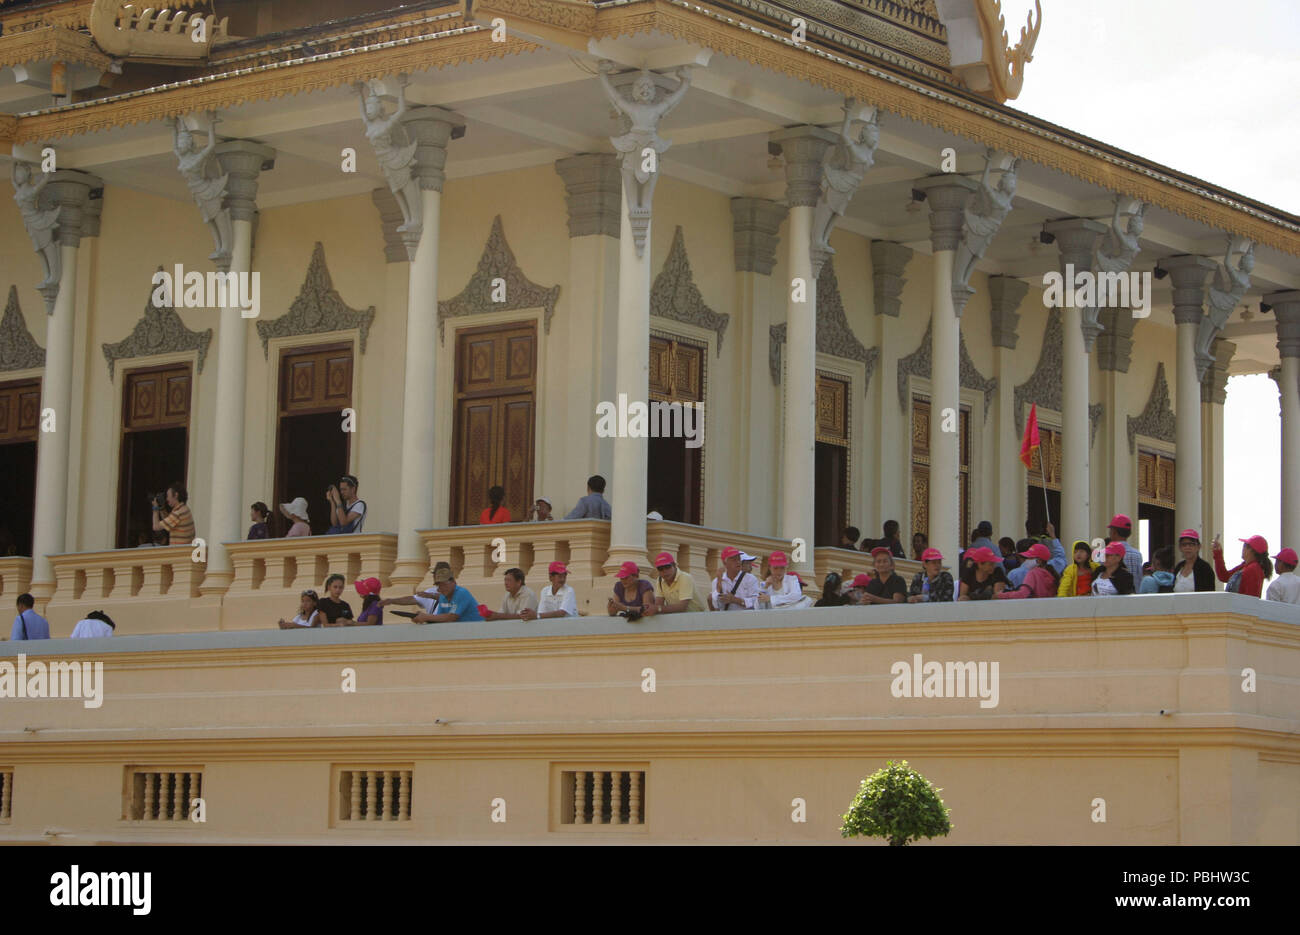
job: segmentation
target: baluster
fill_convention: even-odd
[[[159,788],[157,798],[158,813],[157,818],[160,821],[167,819],[167,810],[171,801],[171,784],[172,774],[167,772],[159,773]]]
[[[367,821],[378,821],[380,817],[379,814],[379,791],[377,778],[378,774],[376,770],[368,770],[367,775],[368,787],[367,791],[368,807]]]
[[[411,781],[412,775],[410,771],[401,771],[400,776],[399,809],[399,813],[398,820],[410,820],[410,803]]]
[[[0,775],[0,818],[7,819],[11,817],[11,808],[13,773],[4,773]]]
[[[186,774],[182,772],[174,773],[175,790],[174,799],[174,809],[173,820],[177,821],[181,821],[185,820],[187,811],[185,807],[185,788]]]
[[[193,771],[190,775],[189,796],[191,800],[201,798],[201,774]],[[186,814],[188,818],[189,813],[188,802],[187,805]]]
[[[629,824],[641,824],[641,786],[642,772],[632,770],[629,774],[630,783],[629,794]]]
[[[621,814],[623,802],[622,791],[622,779],[623,773],[620,771],[615,771],[611,773],[611,824],[621,824]]]
[[[387,821],[392,819],[391,811],[392,799],[393,771],[387,770],[383,772],[382,789],[382,808],[381,810],[382,820]]]
[[[351,778],[350,797],[350,808],[348,816],[348,820],[359,820],[361,817],[361,794],[362,772],[353,770],[355,771],[350,771]]]
[[[604,796],[603,783],[604,773],[599,771],[593,771],[592,810],[592,824],[604,824],[603,811]]]
[[[140,817],[144,820],[150,820],[153,816],[153,804],[154,800],[153,779],[155,774],[146,772],[141,774],[144,779],[144,797],[143,812]]]
[[[575,779],[574,795],[575,805],[575,811],[574,824],[585,824],[586,791],[585,786],[586,774],[583,770],[574,773]]]

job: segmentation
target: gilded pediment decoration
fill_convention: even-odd
[[[364,310],[353,309],[346,304],[332,284],[332,278],[328,270],[322,243],[316,242],[304,282],[288,313],[271,321],[258,321],[257,330],[262,342],[265,356],[269,358],[269,339],[358,329],[360,337],[360,350],[364,355],[369,329],[375,317],[375,307],[371,306]]]

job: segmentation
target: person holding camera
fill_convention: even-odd
[[[170,546],[191,545],[195,535],[195,523],[191,512],[187,504],[188,494],[183,484],[178,481],[169,486],[164,495],[156,495],[151,499],[152,515],[152,528],[154,532],[164,531],[168,533]]]
[[[362,532],[366,510],[366,503],[357,497],[358,480],[354,475],[343,475],[340,479],[338,485],[330,485],[326,491],[326,498],[329,504],[329,516],[331,525],[326,534],[349,534]]]
[[[613,588],[613,595],[608,601],[607,608],[610,616],[623,616],[631,623],[645,616],[652,615],[658,610],[654,598],[654,589],[652,583],[640,577],[640,570],[635,562],[627,561],[622,564],[617,575],[618,579]]]

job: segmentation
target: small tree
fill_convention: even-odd
[[[844,837],[864,836],[885,838],[891,846],[902,846],[919,839],[947,835],[952,827],[947,809],[934,786],[904,761],[900,763],[887,761],[886,766],[862,781],[860,789],[843,820],[840,834]]]

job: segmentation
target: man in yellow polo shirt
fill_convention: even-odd
[[[672,555],[664,551],[657,556],[654,563],[660,575],[655,588],[655,596],[659,613],[702,612],[703,607],[696,595],[694,581],[690,574],[679,570]]]

